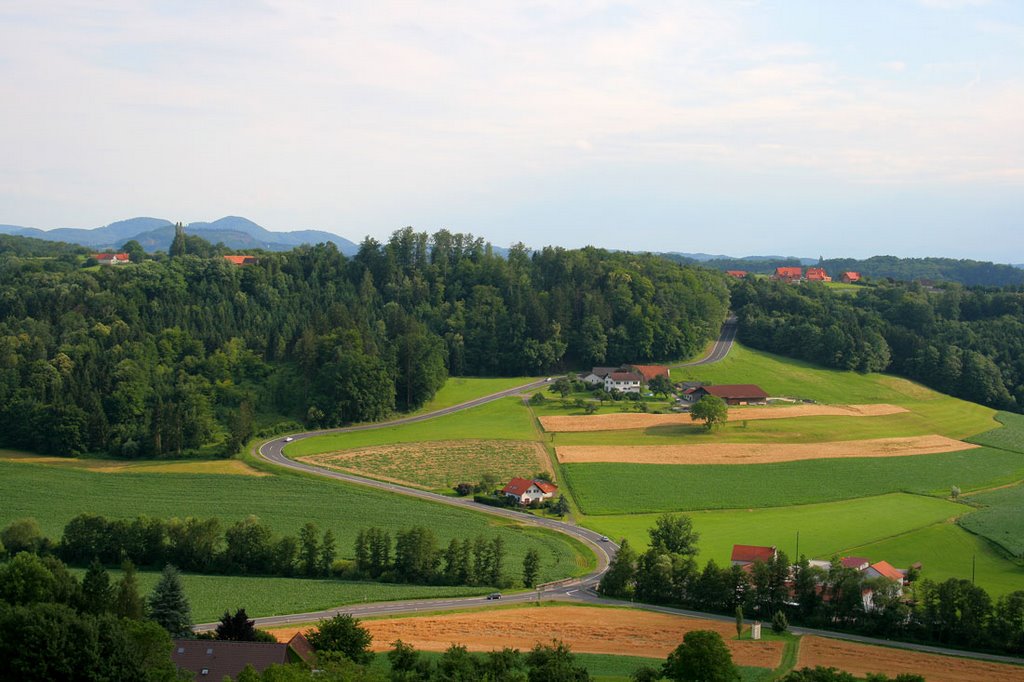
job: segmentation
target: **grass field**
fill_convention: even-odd
[[[639,465],[607,463],[568,464],[560,466],[582,511],[589,515],[785,506],[842,500],[902,491],[946,494],[952,485],[958,485],[963,492],[1017,481],[1024,477],[1024,458],[1021,454],[987,448],[978,448],[967,451],[906,457],[800,461],[753,465]]]
[[[986,590],[994,597],[1024,588],[1024,568],[1007,559],[988,541],[972,534],[952,522],[930,526],[908,534],[870,544],[848,547],[843,553],[869,557],[882,556],[895,566],[904,567],[918,561],[923,564],[924,576],[936,581],[941,581],[952,577],[970,580],[972,573],[972,559],[975,559],[975,582]]]
[[[226,611],[244,608],[250,617],[258,617],[317,611],[341,605],[380,601],[469,596],[489,592],[489,588],[424,586],[339,581],[333,580],[266,577],[249,577],[182,574],[182,583],[191,606],[193,621],[197,623],[215,622]],[[150,593],[160,577],[160,572],[143,571],[138,573],[140,592],[144,597]],[[120,570],[110,570],[111,581],[119,580]],[[71,569],[81,578],[86,569]]]
[[[526,384],[539,379],[527,377],[478,378],[472,377],[449,377],[444,386],[435,394],[434,398],[413,414],[424,413],[460,404],[472,400]]]
[[[700,563],[713,559],[720,565],[728,565],[733,544],[774,545],[796,560],[796,531],[800,532],[800,552],[811,558],[827,558],[847,547],[867,544],[942,521],[968,511],[967,507],[941,499],[899,493],[824,504],[750,510],[700,511],[688,513],[699,533]],[[583,524],[615,540],[626,538],[635,549],[644,550],[648,543],[648,530],[655,525],[658,514],[638,514],[607,517],[587,517]]]
[[[507,440],[536,440],[536,434],[529,411],[520,399],[511,397],[489,403],[467,410],[411,424],[361,431],[321,436],[296,441],[285,448],[285,454],[290,458],[354,448],[400,443],[488,438]]]
[[[21,516],[37,518],[45,534],[58,540],[67,521],[84,510],[117,519],[145,515],[163,518],[194,516],[202,518],[217,517],[227,524],[255,513],[278,533],[295,534],[307,520],[335,533],[340,557],[351,557],[354,538],[360,528],[374,526],[395,530],[421,524],[434,530],[443,546],[451,539],[502,534],[508,548],[506,571],[517,576],[527,549],[538,547],[542,556],[542,581],[583,573],[593,559],[591,553],[561,534],[520,526],[499,519],[366,488],[302,476],[274,476],[258,477],[211,475],[127,473],[116,475],[0,461],[0,527]]]
[[[551,472],[550,461],[542,445],[536,442],[479,440],[463,440],[385,445],[305,457],[302,460],[324,467],[450,493],[453,486],[461,482],[477,483],[487,473],[502,482],[516,476],[528,478],[541,471]]]
[[[960,519],[960,525],[972,532],[985,537],[999,545],[1014,556],[1024,558],[1024,485],[1013,486],[974,495],[968,498],[971,503],[983,505],[983,508]]]

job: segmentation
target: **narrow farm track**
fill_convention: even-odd
[[[284,440],[276,437],[257,446],[257,457],[277,466],[446,505],[506,518],[522,524],[545,528],[568,535],[584,543],[597,557],[597,569],[584,576],[541,585],[536,590],[505,595],[497,603],[482,597],[445,598],[347,605],[319,611],[255,618],[257,627],[270,627],[301,623],[310,623],[344,613],[359,617],[370,617],[456,610],[513,604],[526,604],[542,601],[559,601],[608,606],[628,606],[649,611],[717,621],[733,621],[734,617],[660,606],[626,602],[600,597],[596,591],[597,584],[618,550],[614,542],[602,540],[601,534],[572,524],[535,516],[514,510],[481,505],[465,498],[457,498],[330,470],[289,459],[283,455]],[[548,380],[540,380],[428,413],[377,423],[307,432],[295,435],[291,442],[322,435],[372,430],[419,422],[454,413],[545,386]],[[869,644],[876,644],[922,652],[958,656],[1003,663],[1024,664],[1024,659],[877,639],[849,634],[804,628],[790,628],[794,634],[828,637]],[[723,325],[719,338],[705,357],[681,366],[696,366],[714,363],[726,357],[736,339],[737,327],[735,317],[730,317]],[[195,625],[196,632],[214,630],[217,622]]]

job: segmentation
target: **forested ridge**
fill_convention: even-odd
[[[698,352],[716,333],[728,307],[728,288],[721,275],[702,269],[682,267],[655,256],[553,248],[532,252],[518,244],[503,259],[479,238],[442,231],[430,235],[405,228],[383,244],[368,238],[354,257],[346,258],[332,245],[303,246],[285,253],[259,253],[256,266],[232,266],[197,236],[175,240],[168,255],[116,267],[92,267],[62,246],[45,243],[0,250],[0,444],[57,454],[100,452],[128,457],[177,455],[201,451],[231,454],[254,433],[285,419],[316,427],[382,419],[395,410],[413,409],[430,399],[449,375],[537,375],[576,366],[679,358]]]
[[[747,278],[732,285],[732,302],[740,321],[739,340],[752,347],[836,368],[861,371],[887,371],[913,379],[942,392],[996,408],[1020,411],[1024,403],[1024,293],[1018,286],[999,289],[948,284],[936,289],[912,283],[882,283],[858,288],[855,296],[814,283],[792,284]]]

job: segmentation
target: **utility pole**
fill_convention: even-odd
[[[973,586],[975,584],[976,562],[976,554],[972,554],[972,577],[971,581]]]
[[[796,553],[793,559],[795,562],[799,562],[800,558],[799,548],[800,540],[800,533],[798,529],[796,532]]]

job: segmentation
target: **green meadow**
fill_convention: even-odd
[[[479,378],[473,377],[449,377],[443,387],[435,394],[434,398],[413,414],[426,413],[460,404],[479,398],[527,384],[540,378],[522,377]]]
[[[245,476],[162,473],[101,473],[0,460],[0,527],[20,517],[36,517],[45,534],[58,540],[67,521],[84,510],[113,518],[131,518],[141,515],[164,518],[194,516],[202,518],[217,517],[227,525],[255,513],[277,533],[294,535],[305,522],[311,521],[335,534],[340,557],[351,557],[356,534],[361,528],[375,526],[394,530],[420,525],[433,529],[443,547],[450,539],[501,534],[508,549],[506,571],[517,576],[524,556],[532,546],[541,550],[543,582],[581,573],[595,561],[589,551],[564,535],[519,525],[493,517],[362,487],[297,475]]]
[[[1003,426],[975,435],[968,439],[972,443],[1024,453],[1024,415],[1005,412],[998,412],[994,418]]]
[[[800,534],[800,553],[812,558],[828,558],[847,547],[867,544],[940,522],[967,510],[964,506],[946,500],[909,494],[898,493],[832,503],[759,509],[718,511],[695,511],[687,514],[700,534],[698,559],[702,562],[713,559],[720,565],[728,565],[733,544],[774,545],[796,560],[796,533]],[[659,514],[634,514],[628,515],[586,518],[585,525],[615,540],[626,538],[635,549],[646,550],[648,543],[648,530],[654,526]]]
[[[232,612],[243,607],[251,618],[316,611],[346,605],[366,602],[470,596],[490,592],[488,588],[472,587],[423,586],[295,578],[220,576],[216,575],[182,574],[182,583],[191,607],[193,623],[216,622],[227,609]],[[160,571],[142,571],[138,573],[140,592],[144,597],[149,594],[159,579]],[[120,579],[120,570],[110,570],[111,581]],[[86,569],[71,569],[81,578]]]
[[[519,398],[509,397],[466,410],[410,424],[320,436],[297,441],[285,447],[285,454],[292,458],[307,455],[368,446],[399,443],[469,439],[510,440],[535,440],[537,436],[529,410]]]
[[[966,499],[972,504],[983,506],[979,510],[965,516],[959,521],[960,525],[970,531],[986,538],[999,545],[1013,556],[1024,559],[1024,485],[1013,486],[973,495]]]
[[[842,500],[902,491],[946,495],[954,484],[964,492],[1014,482],[1024,478],[1024,455],[1003,450],[978,448],[958,452],[890,458],[853,458],[802,461],[749,465],[676,465],[603,463],[563,464],[561,468],[582,511],[589,515],[788,506]]]
[[[986,589],[993,598],[1011,592],[1024,589],[1024,567],[1005,558],[1004,554],[985,539],[970,533],[953,523],[939,523],[913,532],[872,543],[847,547],[842,554],[870,557],[881,556],[897,567],[905,567],[915,562],[921,562],[923,566],[923,576],[935,581],[942,581],[951,578],[971,580],[973,567],[976,584]]]

